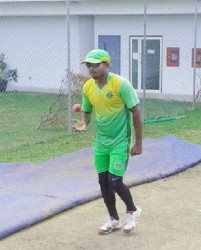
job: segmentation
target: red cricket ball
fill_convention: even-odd
[[[79,104],[74,104],[72,108],[72,111],[77,113],[81,111],[81,105]]]

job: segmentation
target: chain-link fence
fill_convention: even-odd
[[[91,49],[100,48],[108,51],[112,59],[111,71],[129,79],[140,96],[144,119],[148,120],[178,116],[196,107],[200,107],[201,91],[201,2],[197,0],[146,0],[142,1],[134,0],[107,0],[25,1],[20,0],[12,1],[0,1],[0,124],[0,131],[1,137],[0,150],[20,144],[27,145],[32,137],[35,143],[48,138],[57,137],[64,133],[71,132],[71,107],[73,103],[80,102],[82,85],[88,77],[87,69],[79,63]]]

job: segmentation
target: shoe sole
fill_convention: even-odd
[[[101,235],[106,235],[112,233],[113,231],[117,231],[117,230],[121,229],[122,226],[121,226],[117,228],[114,228],[109,231],[98,230],[98,234]]]
[[[126,230],[125,229],[123,230],[125,234],[128,234],[132,232],[134,228],[134,226],[132,229]]]

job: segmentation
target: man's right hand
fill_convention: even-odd
[[[75,119],[73,119],[74,123],[75,121],[74,126],[71,127],[77,132],[87,131],[86,130],[86,124],[83,122],[79,120]]]

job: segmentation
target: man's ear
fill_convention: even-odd
[[[110,62],[104,62],[104,63],[108,68],[112,65],[111,64]]]

